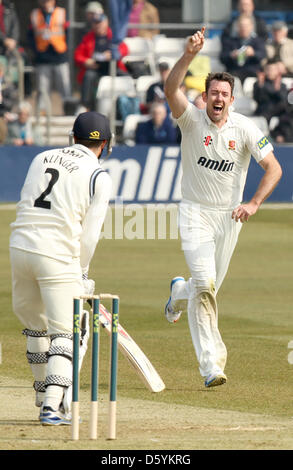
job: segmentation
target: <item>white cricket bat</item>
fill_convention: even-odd
[[[165,385],[161,378],[149,360],[133,339],[119,323],[118,326],[118,346],[123,355],[126,357],[135,370],[138,375],[149,389],[151,392],[160,392],[165,389]],[[110,336],[111,332],[111,322],[112,316],[110,312],[105,308],[103,304],[100,304],[100,322]]]

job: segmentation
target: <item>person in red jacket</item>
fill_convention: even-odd
[[[112,32],[109,26],[108,16],[102,14],[94,17],[92,21],[92,28],[90,32],[83,36],[81,43],[77,47],[74,54],[74,59],[76,64],[80,69],[77,76],[78,83],[81,84],[81,106],[87,110],[95,110],[96,92],[100,78],[105,75],[109,75],[110,62],[112,57],[111,52],[111,46]],[[120,59],[117,62],[117,75],[127,74],[127,70],[121,59],[128,54],[128,48],[126,44],[122,42],[119,46]]]

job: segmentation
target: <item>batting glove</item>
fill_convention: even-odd
[[[84,295],[89,296],[89,297],[93,295],[94,295],[95,287],[95,281],[91,279],[88,279],[88,275],[87,274],[83,274],[82,277],[83,286],[84,290]]]

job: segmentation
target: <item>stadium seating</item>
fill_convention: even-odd
[[[214,57],[210,57],[211,71],[212,72],[221,72],[226,71],[226,68],[219,59],[220,58]]]
[[[129,54],[122,59],[125,64],[132,66],[132,62],[142,62],[149,66],[149,71],[141,67],[142,76],[132,74],[135,78],[131,76],[123,77],[115,77],[113,84],[110,76],[102,77],[97,90],[96,99],[96,110],[113,118],[113,111],[116,106],[117,97],[121,95],[136,96],[141,102],[145,102],[146,92],[151,84],[159,80],[158,63],[166,60],[172,68],[184,50],[186,38],[190,31],[186,29],[186,37],[181,28],[178,32],[178,37],[168,37],[167,31],[162,28],[160,34],[150,39],[139,37],[127,37],[123,40],[128,46]],[[193,75],[199,75],[203,81],[209,70],[213,72],[226,70],[225,66],[220,62],[221,45],[222,23],[217,22],[208,24],[204,46],[199,55],[203,64],[204,55],[209,67],[201,75],[197,64]],[[253,99],[253,87],[256,77],[249,77],[242,83],[236,76],[234,91],[235,101],[234,110],[252,117],[255,109],[255,103]],[[293,12],[281,10],[262,10],[258,9],[254,12],[264,19],[270,28],[274,21],[281,20],[288,24],[293,22]],[[59,136],[62,120],[55,123],[53,118],[61,113],[54,100],[52,100],[52,122],[48,122],[47,127],[52,126],[51,136]],[[289,91],[293,86],[293,78],[282,78]],[[35,68],[26,64],[25,71],[33,72]],[[65,115],[74,114],[75,110],[73,106]],[[258,119],[259,124],[265,130],[264,121]],[[238,13],[235,8],[231,13],[234,18]],[[6,65],[7,60],[4,56],[0,61]],[[129,122],[137,121],[137,115],[134,116]],[[47,132],[42,122],[44,137]],[[177,35],[174,28],[170,36]],[[279,8],[271,1],[272,8]],[[114,121],[117,127],[117,114]],[[119,124],[122,132],[122,119]],[[129,73],[133,73],[130,66]],[[126,130],[130,124],[125,125]],[[75,99],[79,100],[79,94]],[[35,99],[33,95],[33,103]]]
[[[172,38],[161,36],[159,36],[153,39],[153,53],[157,64],[161,57],[171,58],[176,59],[180,57],[184,50],[185,39],[181,38]]]
[[[97,91],[97,111],[108,116],[109,116],[113,105],[117,106],[116,105],[117,96],[121,95],[136,96],[135,80],[130,76],[117,76],[113,78],[110,76],[104,76],[100,79]]]
[[[148,65],[152,74],[156,72],[154,55],[153,52],[153,44],[151,40],[146,38],[138,37],[125,37],[124,41],[128,47],[129,51],[128,55],[123,58],[124,63],[130,62],[143,61]]]
[[[212,38],[206,38],[204,44],[203,49],[202,47],[201,53],[210,56],[208,57],[213,57],[218,58],[221,52],[221,41],[219,37],[216,36]]]
[[[256,82],[257,78],[255,77],[247,77],[243,82],[243,91],[245,96],[252,98],[253,96],[253,91],[254,83]]]
[[[247,96],[238,96],[237,98],[236,96],[233,105],[235,112],[243,114],[247,116],[253,116],[257,106],[256,102],[251,98]]]
[[[126,117],[123,128],[123,141],[126,145],[133,146],[135,145],[135,131],[138,123],[140,122],[144,122],[150,119],[150,115],[143,115],[131,114]]]
[[[243,88],[241,81],[239,78],[239,77],[234,76],[234,91],[233,93],[235,97],[243,96],[244,95]]]
[[[274,116],[270,119],[269,126],[269,130],[271,131],[278,125],[279,121],[279,117],[275,116]]]
[[[283,76],[282,81],[286,86],[288,90],[291,90],[293,86],[293,78],[289,77],[284,77]]]
[[[140,98],[141,102],[145,102],[146,95],[147,89],[148,91],[149,86],[156,82],[160,79],[158,75],[141,75],[136,81],[136,92],[138,97]]]
[[[244,80],[243,85],[243,91],[245,95],[251,98],[253,97],[253,89],[254,85],[257,80],[257,78],[255,77],[248,77]],[[288,77],[284,77],[283,76],[282,81],[286,86],[289,91],[292,88],[293,84],[293,78]]]
[[[262,131],[265,136],[268,136],[270,132],[269,126],[267,121],[265,117],[261,116],[250,116],[250,120],[256,124],[258,128]]]

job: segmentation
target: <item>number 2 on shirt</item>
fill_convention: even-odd
[[[51,202],[47,200],[45,200],[46,196],[48,196],[52,190],[53,187],[58,180],[59,176],[59,174],[58,170],[51,168],[47,168],[45,172],[51,174],[51,178],[47,187],[44,192],[42,192],[40,196],[35,200],[34,207],[39,207],[47,209],[51,209]]]

